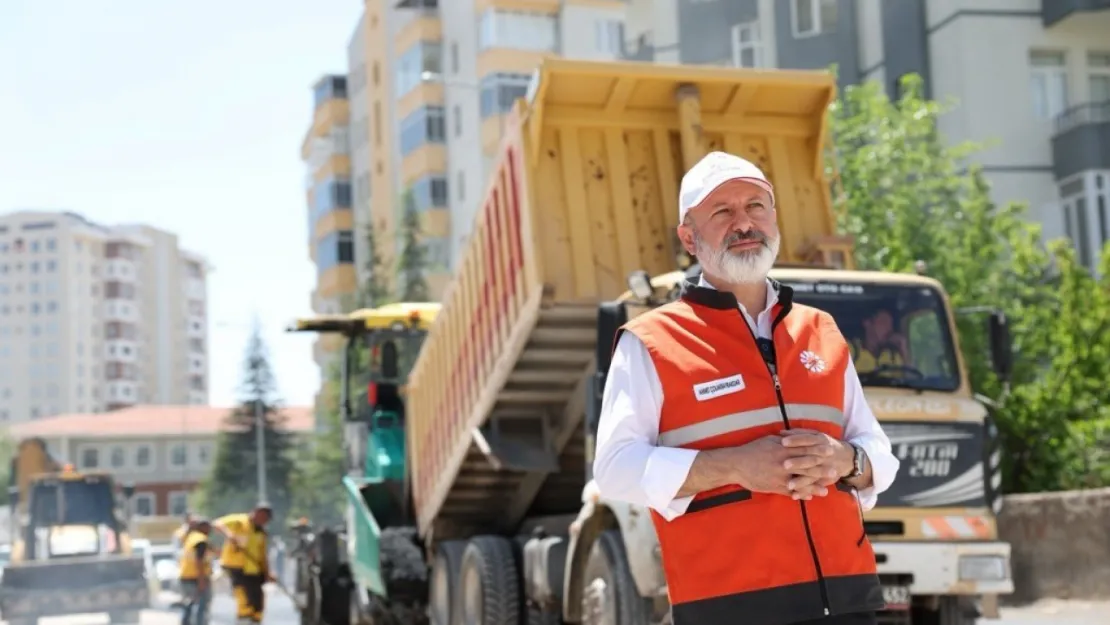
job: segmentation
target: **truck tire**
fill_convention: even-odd
[[[366,613],[369,623],[376,625],[428,625],[427,601],[429,572],[423,556],[423,552],[415,527],[385,527],[380,533],[379,550],[381,573],[389,596],[388,600],[361,589],[352,590],[366,597]]]
[[[300,619],[300,625],[320,625],[320,618],[321,604],[320,606],[321,591],[318,578],[315,574],[308,572],[307,577],[303,582],[305,589],[305,604],[304,609],[299,611]]]
[[[467,625],[521,625],[522,592],[521,579],[512,541],[499,536],[479,536],[471,539],[463,554],[460,575],[460,590],[459,594],[460,620]]]
[[[652,613],[652,603],[639,595],[629,567],[622,537],[618,530],[606,530],[600,534],[591,548],[583,577],[582,604],[583,625],[649,625]]]
[[[564,625],[560,613],[542,610],[536,607],[529,607],[527,610],[527,625]]]
[[[429,609],[431,625],[462,625],[461,611],[458,600],[461,564],[466,545],[465,541],[452,540],[439,543],[436,547],[429,582]]]

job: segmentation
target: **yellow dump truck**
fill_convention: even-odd
[[[542,62],[527,93],[504,122],[504,136],[472,236],[406,383],[404,491],[411,497],[415,536],[427,549],[429,618],[437,625],[465,623],[573,623],[635,625],[669,622],[669,610],[656,537],[646,509],[598,498],[589,481],[598,408],[615,331],[624,320],[673,298],[684,273],[697,273],[674,236],[679,181],[684,170],[712,148],[739,154],[759,164],[776,184],[782,240],[777,278],[795,288],[795,300],[829,310],[850,340],[857,341],[872,316],[883,310],[907,344],[905,363],[862,374],[869,402],[886,427],[903,467],[895,484],[865,520],[874,543],[891,622],[963,625],[976,619],[978,599],[1012,591],[1007,544],[997,540],[994,509],[999,504],[997,441],[987,406],[973,397],[957,345],[953,313],[941,285],[928,277],[853,271],[851,241],[836,236],[825,167],[826,110],[835,93],[834,79],[826,73],[549,60]],[[996,363],[1004,375],[1010,362],[1003,316],[987,311]],[[385,564],[375,544],[361,587],[380,600],[391,592],[376,574]],[[371,502],[351,491],[365,523],[376,529]],[[347,538],[365,544],[372,531]],[[364,547],[347,545],[353,557]]]
[[[89,613],[107,613],[113,623],[139,623],[140,610],[150,607],[151,600],[143,558],[134,554],[121,505],[131,493],[125,492],[118,498],[113,477],[104,473],[75,471],[71,465],[61,465],[51,457],[41,439],[21,440],[12,463],[10,493],[13,511],[11,558],[0,579],[0,616],[10,624],[32,625],[40,618]]]

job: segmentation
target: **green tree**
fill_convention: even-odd
[[[830,110],[833,194],[841,230],[855,238],[857,263],[861,268],[911,272],[917,261],[925,261],[928,274],[942,281],[956,310],[980,306],[1000,307],[1008,316],[1015,347],[1015,366],[1008,389],[992,374],[984,318],[976,315],[958,316],[959,338],[974,390],[994,400],[999,408],[999,426],[1004,438],[1005,488],[1010,491],[1051,490],[1095,483],[1109,483],[1106,460],[1095,451],[1107,448],[1108,408],[1099,407],[1097,383],[1106,379],[1110,312],[1105,277],[1100,288],[1063,242],[1042,246],[1040,228],[1024,219],[1024,207],[1014,204],[1000,207],[991,202],[989,186],[978,167],[966,168],[967,159],[981,147],[971,143],[947,145],[937,130],[938,117],[951,108],[923,98],[920,77],[903,78],[901,98],[892,102],[877,82],[849,87]],[[1070,294],[1082,295],[1085,306],[1072,305]]]
[[[403,201],[404,213],[401,225],[401,251],[398,261],[398,271],[400,283],[399,300],[407,302],[430,302],[430,291],[425,275],[427,267],[427,251],[421,240],[421,230],[420,217],[411,199],[411,189]]]
[[[293,473],[294,438],[284,427],[285,422],[267,349],[257,321],[245,351],[239,404],[228,417],[226,430],[220,434],[213,469],[202,483],[198,505],[212,516],[248,510],[258,502],[257,474],[258,458],[256,439],[258,410],[262,413],[266,478],[266,499],[273,506],[275,521],[283,521],[291,507],[290,483]]]
[[[364,229],[365,243],[365,257],[363,266],[366,277],[360,289],[360,305],[364,307],[377,307],[389,302],[391,294],[387,272],[387,266],[382,255],[380,233],[385,231],[387,225],[381,221],[376,225],[368,223]]]
[[[16,449],[16,443],[11,437],[6,429],[0,431],[0,492],[0,505],[9,505],[9,497],[8,486],[11,479],[11,465]]]
[[[341,380],[339,363],[333,363],[328,367],[321,393],[321,399],[317,417],[320,421],[311,445],[301,453],[294,478],[294,515],[308,517],[316,524],[338,525],[342,523],[345,506],[345,491],[340,480],[346,473],[346,462],[344,442],[344,426],[339,409],[339,387]]]

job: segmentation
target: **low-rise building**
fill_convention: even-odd
[[[17,424],[10,427],[9,434],[16,441],[37,437],[44,440],[51,455],[60,462],[69,463],[79,470],[99,470],[112,472],[121,484],[133,484],[132,513],[137,516],[182,515],[188,509],[188,496],[211,469],[215,459],[217,439],[220,432],[228,430],[227,418],[233,409],[225,407],[197,406],[161,406],[141,405],[107,413],[95,414],[68,414]],[[282,408],[283,426],[286,430],[308,437],[312,434],[314,422],[312,408],[299,406]]]

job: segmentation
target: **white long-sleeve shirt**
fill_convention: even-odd
[[[694,496],[676,497],[688,474],[698,450],[659,446],[657,442],[663,394],[660,379],[645,345],[630,331],[621,335],[614,353],[604,388],[593,469],[594,479],[602,496],[652,508],[669,521],[684,514]],[[866,401],[854,364],[850,360],[845,372],[844,423],[845,439],[860,446],[866,453],[872,468],[873,484],[858,493],[863,510],[870,510],[876,504],[878,495],[890,487],[901,463],[892,453],[891,444]],[[747,323],[760,338],[771,339],[772,309],[779,296],[768,280],[767,306],[754,320],[741,304],[740,309]],[[698,286],[713,288],[703,278]]]

